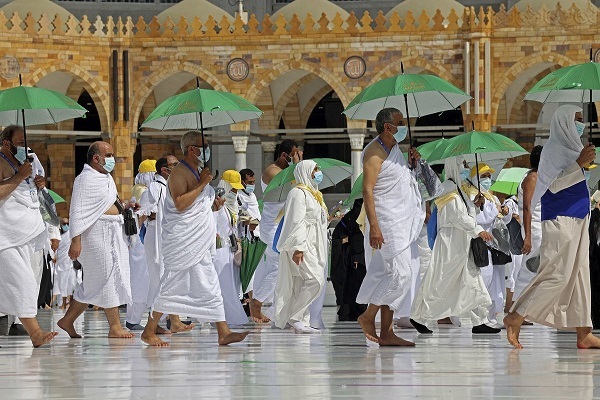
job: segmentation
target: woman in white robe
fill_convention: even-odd
[[[492,240],[492,236],[476,223],[474,206],[460,190],[456,183],[460,183],[462,165],[453,160],[445,162],[446,179],[444,183],[444,193],[436,200],[438,232],[432,252],[430,266],[426,271],[414,301],[410,318],[422,325],[431,324],[444,317],[454,316],[470,318],[473,324],[473,333],[497,333],[501,330],[492,328],[486,325],[488,311],[491,301],[479,268],[475,266],[470,250],[471,239],[480,237],[486,240]]]
[[[326,283],[324,271],[327,265],[328,254],[327,241],[327,209],[324,203],[322,195],[318,190],[319,177],[322,173],[315,162],[311,160],[303,160],[295,167],[294,176],[298,185],[290,191],[286,200],[283,226],[277,245],[277,249],[280,253],[278,278],[275,292],[274,315],[274,323],[276,327],[283,329],[288,323],[293,326],[296,333],[317,333],[320,331],[310,327],[310,317],[308,309],[311,303],[318,298]]]

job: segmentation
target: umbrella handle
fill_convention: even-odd
[[[213,178],[212,181],[217,181],[215,180],[219,179],[219,170],[216,170]]]

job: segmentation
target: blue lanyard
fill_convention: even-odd
[[[389,155],[391,152],[383,142],[380,138],[381,137],[377,137],[377,139],[378,143],[382,146],[387,153]]]
[[[194,175],[196,177],[197,181],[201,181],[200,176],[197,171],[198,170],[195,170],[184,160],[179,161],[186,166]]]
[[[10,160],[1,152],[0,151],[0,156],[12,167],[16,175],[17,172],[18,174],[18,170]],[[25,179],[26,183],[30,184],[29,183],[29,178]]]

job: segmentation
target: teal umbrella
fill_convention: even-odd
[[[356,96],[343,112],[349,119],[368,120],[375,120],[377,113],[385,108],[393,107],[403,112],[405,117],[419,117],[448,110],[455,109],[472,97],[450,83],[434,75],[420,74],[404,74],[404,66],[401,62],[402,74],[379,81],[369,86]],[[409,123],[408,130],[409,143],[412,144],[412,135]]]
[[[47,190],[54,202],[56,204],[64,202],[66,202],[66,200],[55,192],[53,190],[47,189]]]
[[[254,238],[250,239],[246,237],[241,239],[242,251],[242,262],[240,268],[240,276],[243,293],[245,293],[257,267],[260,262],[267,247],[267,245],[258,238]]]
[[[162,102],[148,117],[140,127],[162,130],[193,129],[198,130],[202,133],[203,151],[205,151],[204,140],[204,128],[233,124],[258,118],[262,115],[262,111],[243,98],[231,93],[213,90],[201,89],[198,77],[197,81],[197,88],[171,97]]]
[[[279,172],[271,181],[263,193],[263,201],[268,202],[277,202],[285,200],[289,192],[296,184],[294,174],[295,165],[291,165]],[[329,158],[316,158],[311,160],[316,162],[323,174],[323,180],[319,186],[319,189],[322,189],[333,186],[352,175],[353,169],[351,165],[341,161]]]
[[[75,118],[84,117],[87,110],[72,99],[66,96],[54,91],[36,87],[32,87],[22,86],[22,81],[20,73],[19,76],[20,86],[12,88],[0,90],[0,125],[5,126],[16,124],[23,127],[24,135],[24,147],[27,148],[27,135],[26,130],[27,126],[31,126],[49,124],[55,124],[62,121]]]
[[[518,187],[520,183],[529,170],[528,168],[523,168],[516,167],[510,168],[502,169],[499,174],[494,184],[490,188],[490,190],[510,195],[516,195],[518,191]]]
[[[438,149],[447,146],[449,139],[443,138],[426,143],[416,148],[423,159],[428,160],[432,153]]]

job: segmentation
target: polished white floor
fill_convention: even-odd
[[[507,344],[505,334],[473,336],[468,328],[440,328],[431,336],[419,335],[413,330],[398,330],[399,336],[416,341],[416,348],[368,348],[357,323],[335,322],[335,308],[325,308],[324,313],[327,330],[320,335],[297,335],[292,332],[250,325],[251,334],[245,342],[225,347],[216,345],[216,330],[207,325],[188,334],[176,334],[168,338],[171,344],[170,348],[148,348],[138,338],[123,340],[106,338],[107,326],[103,313],[87,310],[77,323],[85,339],[71,339],[62,331],[50,345],[37,349],[32,348],[28,338],[0,337],[0,399],[218,399],[325,399],[330,398],[371,399],[426,398],[430,399],[501,398],[553,398],[586,399],[600,397],[600,350],[577,350],[574,335],[539,326],[524,327],[522,333],[523,350],[514,350]],[[63,315],[60,310],[39,312],[40,322],[47,328]]]

